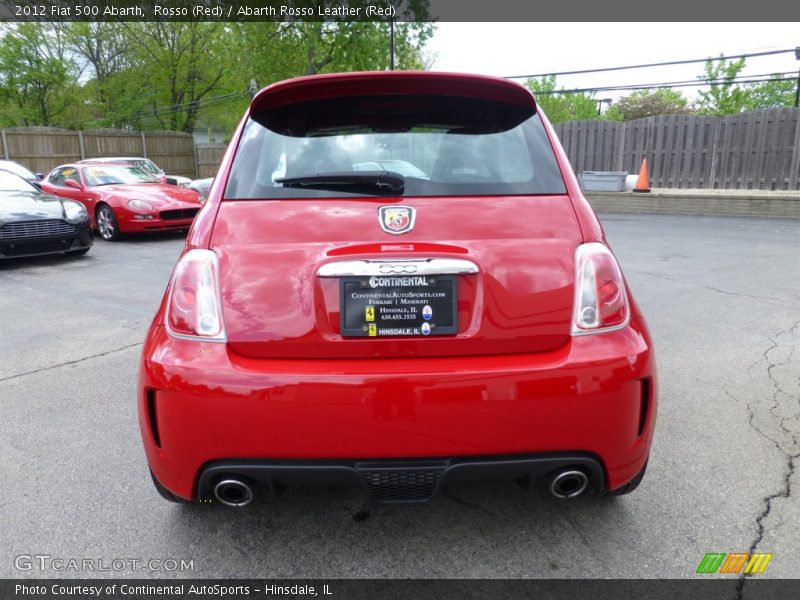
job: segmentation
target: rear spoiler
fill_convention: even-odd
[[[375,72],[342,73],[296,78],[271,85],[258,92],[251,103],[251,113],[266,111],[278,107],[299,102],[356,96],[397,95],[429,95],[480,98],[522,107],[536,112],[536,104],[532,93],[520,84],[501,78],[479,75],[422,71],[381,71]]]

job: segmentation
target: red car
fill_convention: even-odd
[[[268,86],[255,96],[225,155],[204,208],[200,211],[143,346],[138,387],[138,408],[142,437],[155,486],[166,499],[246,506],[256,495],[275,493],[290,484],[353,482],[381,502],[425,501],[451,480],[505,478],[543,487],[558,498],[628,493],[642,481],[657,418],[655,361],[647,326],[552,128],[527,89],[501,78],[425,72],[378,72],[304,77]],[[402,171],[363,169],[365,163],[405,165]]]
[[[134,165],[105,164],[70,164],[57,167],[42,181],[42,188],[45,192],[81,202],[87,209],[93,226],[105,240],[118,240],[121,234],[173,229],[188,229],[202,205],[196,191],[161,182],[158,178]]]

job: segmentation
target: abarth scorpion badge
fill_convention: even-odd
[[[386,232],[392,234],[402,234],[411,230],[414,226],[415,214],[415,208],[406,206],[384,206],[379,208],[379,222],[382,229]]]

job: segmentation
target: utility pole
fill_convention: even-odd
[[[604,99],[597,99],[596,101],[598,105],[598,110],[597,114],[600,115],[602,114],[602,107],[604,103],[608,105],[609,107],[612,103],[614,101],[610,98],[606,98]]]
[[[394,71],[395,65],[395,55],[394,32],[394,20],[393,15],[390,19],[390,70]],[[800,49],[797,50],[800,51]]]

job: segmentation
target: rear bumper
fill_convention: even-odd
[[[641,470],[648,457],[654,429],[657,399],[654,360],[645,323],[635,318],[621,331],[573,338],[564,347],[549,353],[449,358],[352,360],[348,359],[254,359],[236,355],[226,345],[172,339],[160,325],[151,329],[143,351],[138,390],[140,426],[148,461],[156,478],[175,495],[192,499],[206,498],[215,478],[234,465],[258,483],[328,481],[331,472],[364,486],[364,464],[400,460],[405,467],[421,460],[444,464],[437,487],[480,459],[482,466],[470,470],[487,479],[492,471],[509,473],[497,460],[592,459],[599,465],[601,487],[613,490],[627,483]],[[553,464],[530,465],[520,476],[548,473]]]
[[[583,496],[597,495],[604,490],[604,474],[601,464],[596,458],[586,455],[565,453],[550,455],[409,460],[349,461],[282,461],[232,460],[216,461],[203,467],[198,480],[197,498],[202,501],[216,500],[215,489],[220,482],[232,479],[246,483],[256,495],[264,494],[276,497],[285,486],[315,484],[350,484],[360,487],[373,500],[386,503],[424,502],[430,500],[446,484],[458,481],[476,481],[515,480],[527,488],[540,481],[551,481],[554,475],[565,470],[579,470],[587,476],[588,484]]]

